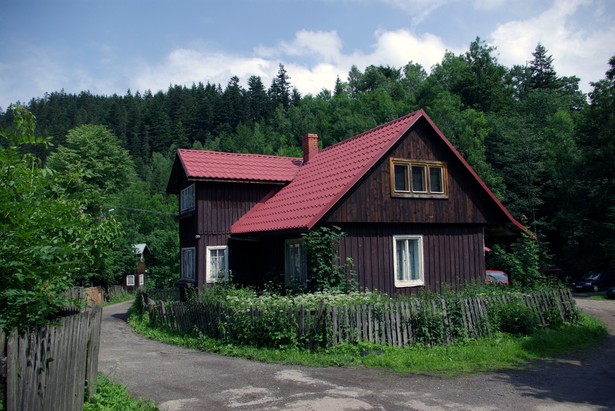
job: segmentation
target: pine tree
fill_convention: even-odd
[[[248,118],[253,122],[258,122],[264,120],[267,116],[269,110],[270,102],[264,85],[260,77],[252,74],[247,81],[248,89],[246,93],[248,110]]]
[[[272,84],[269,90],[269,95],[271,99],[275,106],[281,105],[285,109],[290,106],[291,98],[291,91],[290,76],[288,76],[283,64],[279,64],[279,68],[277,76],[273,79]]]
[[[232,76],[223,93],[217,113],[217,120],[221,123],[226,125],[225,129],[231,132],[235,130],[240,123],[245,122],[247,118],[246,101],[244,97],[245,91],[239,84],[239,78],[236,76]]]
[[[531,77],[530,80],[531,87],[535,89],[553,89],[558,87],[557,75],[553,66],[553,56],[547,55],[547,51],[542,44],[538,43],[535,50],[532,54],[534,58],[530,64]]]
[[[506,72],[506,69],[498,63],[494,53],[496,49],[482,41],[478,37],[471,43],[469,51],[465,55],[465,59],[469,65],[470,71],[470,77],[465,79],[465,83],[460,90],[460,93],[465,105],[479,110],[485,112],[499,111],[506,106],[508,98],[503,80]]]

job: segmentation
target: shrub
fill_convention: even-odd
[[[349,257],[343,264],[340,260],[338,252],[341,239],[347,235],[338,227],[334,225],[332,228],[322,227],[301,235],[306,245],[309,288],[316,291],[336,291],[349,292],[357,289],[357,283],[355,279],[355,274],[353,270],[353,261]]]
[[[529,334],[537,328],[539,324],[539,320],[534,312],[519,301],[513,301],[507,304],[494,305],[490,311],[491,322],[498,331],[516,335],[525,335]]]
[[[416,343],[427,345],[437,345],[447,343],[447,334],[442,319],[442,313],[440,312],[430,310],[422,309],[413,316],[411,320],[411,325]]]
[[[510,276],[512,285],[523,290],[527,290],[544,288],[548,282],[540,272],[539,267],[541,251],[539,241],[534,237],[534,233],[529,232],[523,232],[521,241],[515,243],[510,246],[510,250],[507,250],[501,246],[497,245],[494,246],[488,260],[488,268],[501,269],[507,272]]]
[[[365,304],[390,300],[385,294],[370,292],[356,292],[345,293],[338,291],[308,293],[295,295],[281,295],[273,292],[269,289],[260,294],[249,288],[241,288],[231,283],[225,283],[204,289],[199,296],[200,300],[208,304],[218,304],[220,315],[217,321],[217,334],[230,343],[279,348],[300,346],[312,348],[326,345],[328,340],[327,329],[324,316],[319,317],[317,325],[314,320],[324,307]],[[298,313],[300,309],[311,311],[311,320],[309,332],[300,341],[297,332],[299,325]]]

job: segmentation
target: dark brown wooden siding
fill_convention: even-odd
[[[355,222],[360,223],[411,223],[496,224],[504,221],[504,215],[466,169],[439,138],[435,138],[435,132],[423,122],[419,122],[391,151],[390,154],[377,163],[364,177],[328,214],[325,221],[329,223]],[[447,166],[447,198],[400,198],[391,196],[390,166],[389,157],[416,160],[445,162]]]
[[[342,240],[340,255],[343,261],[348,257],[352,258],[359,283],[362,288],[385,292],[392,296],[399,294],[415,294],[423,287],[396,288],[394,283],[393,254],[393,235],[423,235],[423,256],[425,287],[434,291],[441,291],[445,283],[451,285],[476,280],[483,281],[485,266],[482,226],[478,225],[398,224],[353,224],[340,226],[349,235]]]
[[[214,246],[229,245],[229,258],[233,251],[229,243],[230,230],[233,223],[278,186],[267,184],[233,183],[215,182],[196,182],[196,196],[197,206],[195,211],[180,216],[180,247],[196,247],[196,286],[200,287],[205,283],[206,259],[206,246]],[[184,181],[182,187],[187,186],[193,182]]]
[[[213,235],[230,234],[230,229],[233,223],[236,221],[257,203],[273,190],[277,186],[266,184],[199,182],[197,185],[197,191],[198,213],[201,217],[199,223],[199,230],[200,234]],[[220,245],[218,244],[207,244],[210,245]]]

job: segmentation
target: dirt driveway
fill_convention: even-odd
[[[317,368],[266,364],[185,349],[148,340],[136,335],[124,321],[130,302],[104,308],[99,370],[126,385],[133,395],[154,400],[161,410],[177,411],[200,410],[290,410],[307,411],[330,410],[600,410],[615,409],[615,301],[593,301],[580,299],[577,304],[589,314],[597,316],[607,323],[611,334],[603,346],[596,349],[570,354],[562,358],[542,362],[526,370],[515,370],[449,379],[429,376],[401,374],[356,368]]]

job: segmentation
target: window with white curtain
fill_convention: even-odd
[[[420,286],[424,285],[423,250],[423,237],[419,235],[402,235],[393,237],[393,248],[395,287],[405,287]]]

